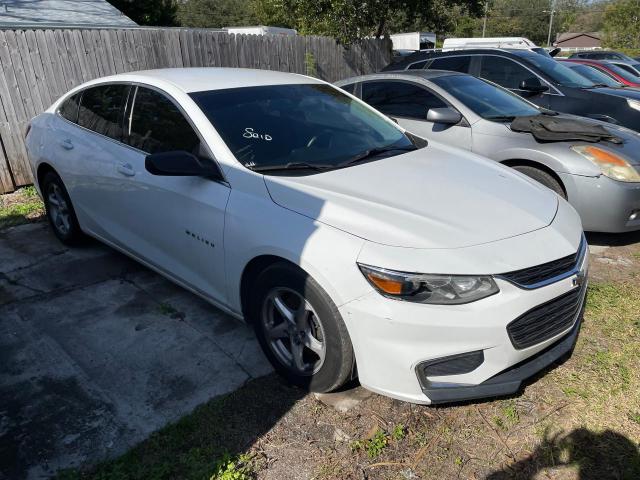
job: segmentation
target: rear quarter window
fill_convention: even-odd
[[[64,101],[63,101],[58,110],[59,114],[64,118],[70,122],[77,123],[78,119],[79,107],[81,92],[80,92],[73,95]]]

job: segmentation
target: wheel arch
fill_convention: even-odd
[[[43,195],[41,187],[43,178],[47,173],[51,172],[57,175],[59,175],[55,169],[47,162],[43,162],[38,165],[36,173],[36,177],[37,187]]]
[[[568,194],[566,186],[558,174],[552,169],[548,166],[540,162],[534,160],[524,159],[509,159],[500,161],[500,163],[506,166],[510,167],[523,166],[527,166],[541,170],[553,177],[558,183],[561,187],[567,197],[568,197]]]

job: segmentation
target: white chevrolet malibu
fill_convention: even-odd
[[[416,403],[441,403],[517,392],[523,380],[570,353],[577,337],[586,290],[587,248],[578,216],[571,206],[550,190],[509,169],[479,156],[416,138],[356,98],[320,80],[293,74],[253,70],[208,68],[146,71],[103,78],[78,86],[31,122],[27,137],[28,155],[54,232],[64,243],[76,243],[84,233],[120,250],[234,316],[252,323],[265,353],[277,371],[293,382],[319,392],[333,391],[356,376],[364,387],[389,396]]]

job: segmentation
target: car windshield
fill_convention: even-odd
[[[552,58],[539,55],[527,55],[526,60],[535,66],[539,69],[559,85],[567,87],[582,88],[592,88],[594,83],[556,60]]]
[[[305,173],[313,171],[344,167],[360,161],[384,158],[417,148],[411,139],[400,129],[367,106],[328,84],[288,84],[234,88],[197,92],[189,94],[202,110],[240,163],[251,170],[280,174],[287,170]]]
[[[627,81],[636,83],[640,83],[640,78],[629,71],[623,68],[622,68],[615,64],[611,63],[605,63],[606,68],[610,70]]]
[[[540,114],[540,109],[507,90],[472,76],[464,75],[451,75],[434,78],[431,81],[442,88],[484,119],[496,121],[509,121],[516,117],[535,115]]]
[[[604,73],[591,66],[582,64],[571,64],[567,63],[568,67],[582,75],[596,84],[600,84],[611,87],[618,87],[622,86],[622,84]]]

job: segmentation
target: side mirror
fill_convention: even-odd
[[[147,155],[145,159],[145,167],[147,171],[153,175],[164,176],[198,176],[218,179],[222,178],[221,174],[216,164],[210,159],[199,157],[191,153],[184,151],[171,151],[167,152],[156,153]]]
[[[538,78],[533,77],[528,79],[520,81],[519,89],[534,94],[545,92],[549,90],[548,86],[542,84]]]
[[[456,110],[452,108],[448,107],[442,108],[432,108],[428,110],[426,117],[427,121],[435,123],[453,125],[458,124],[462,119],[462,115]]]

